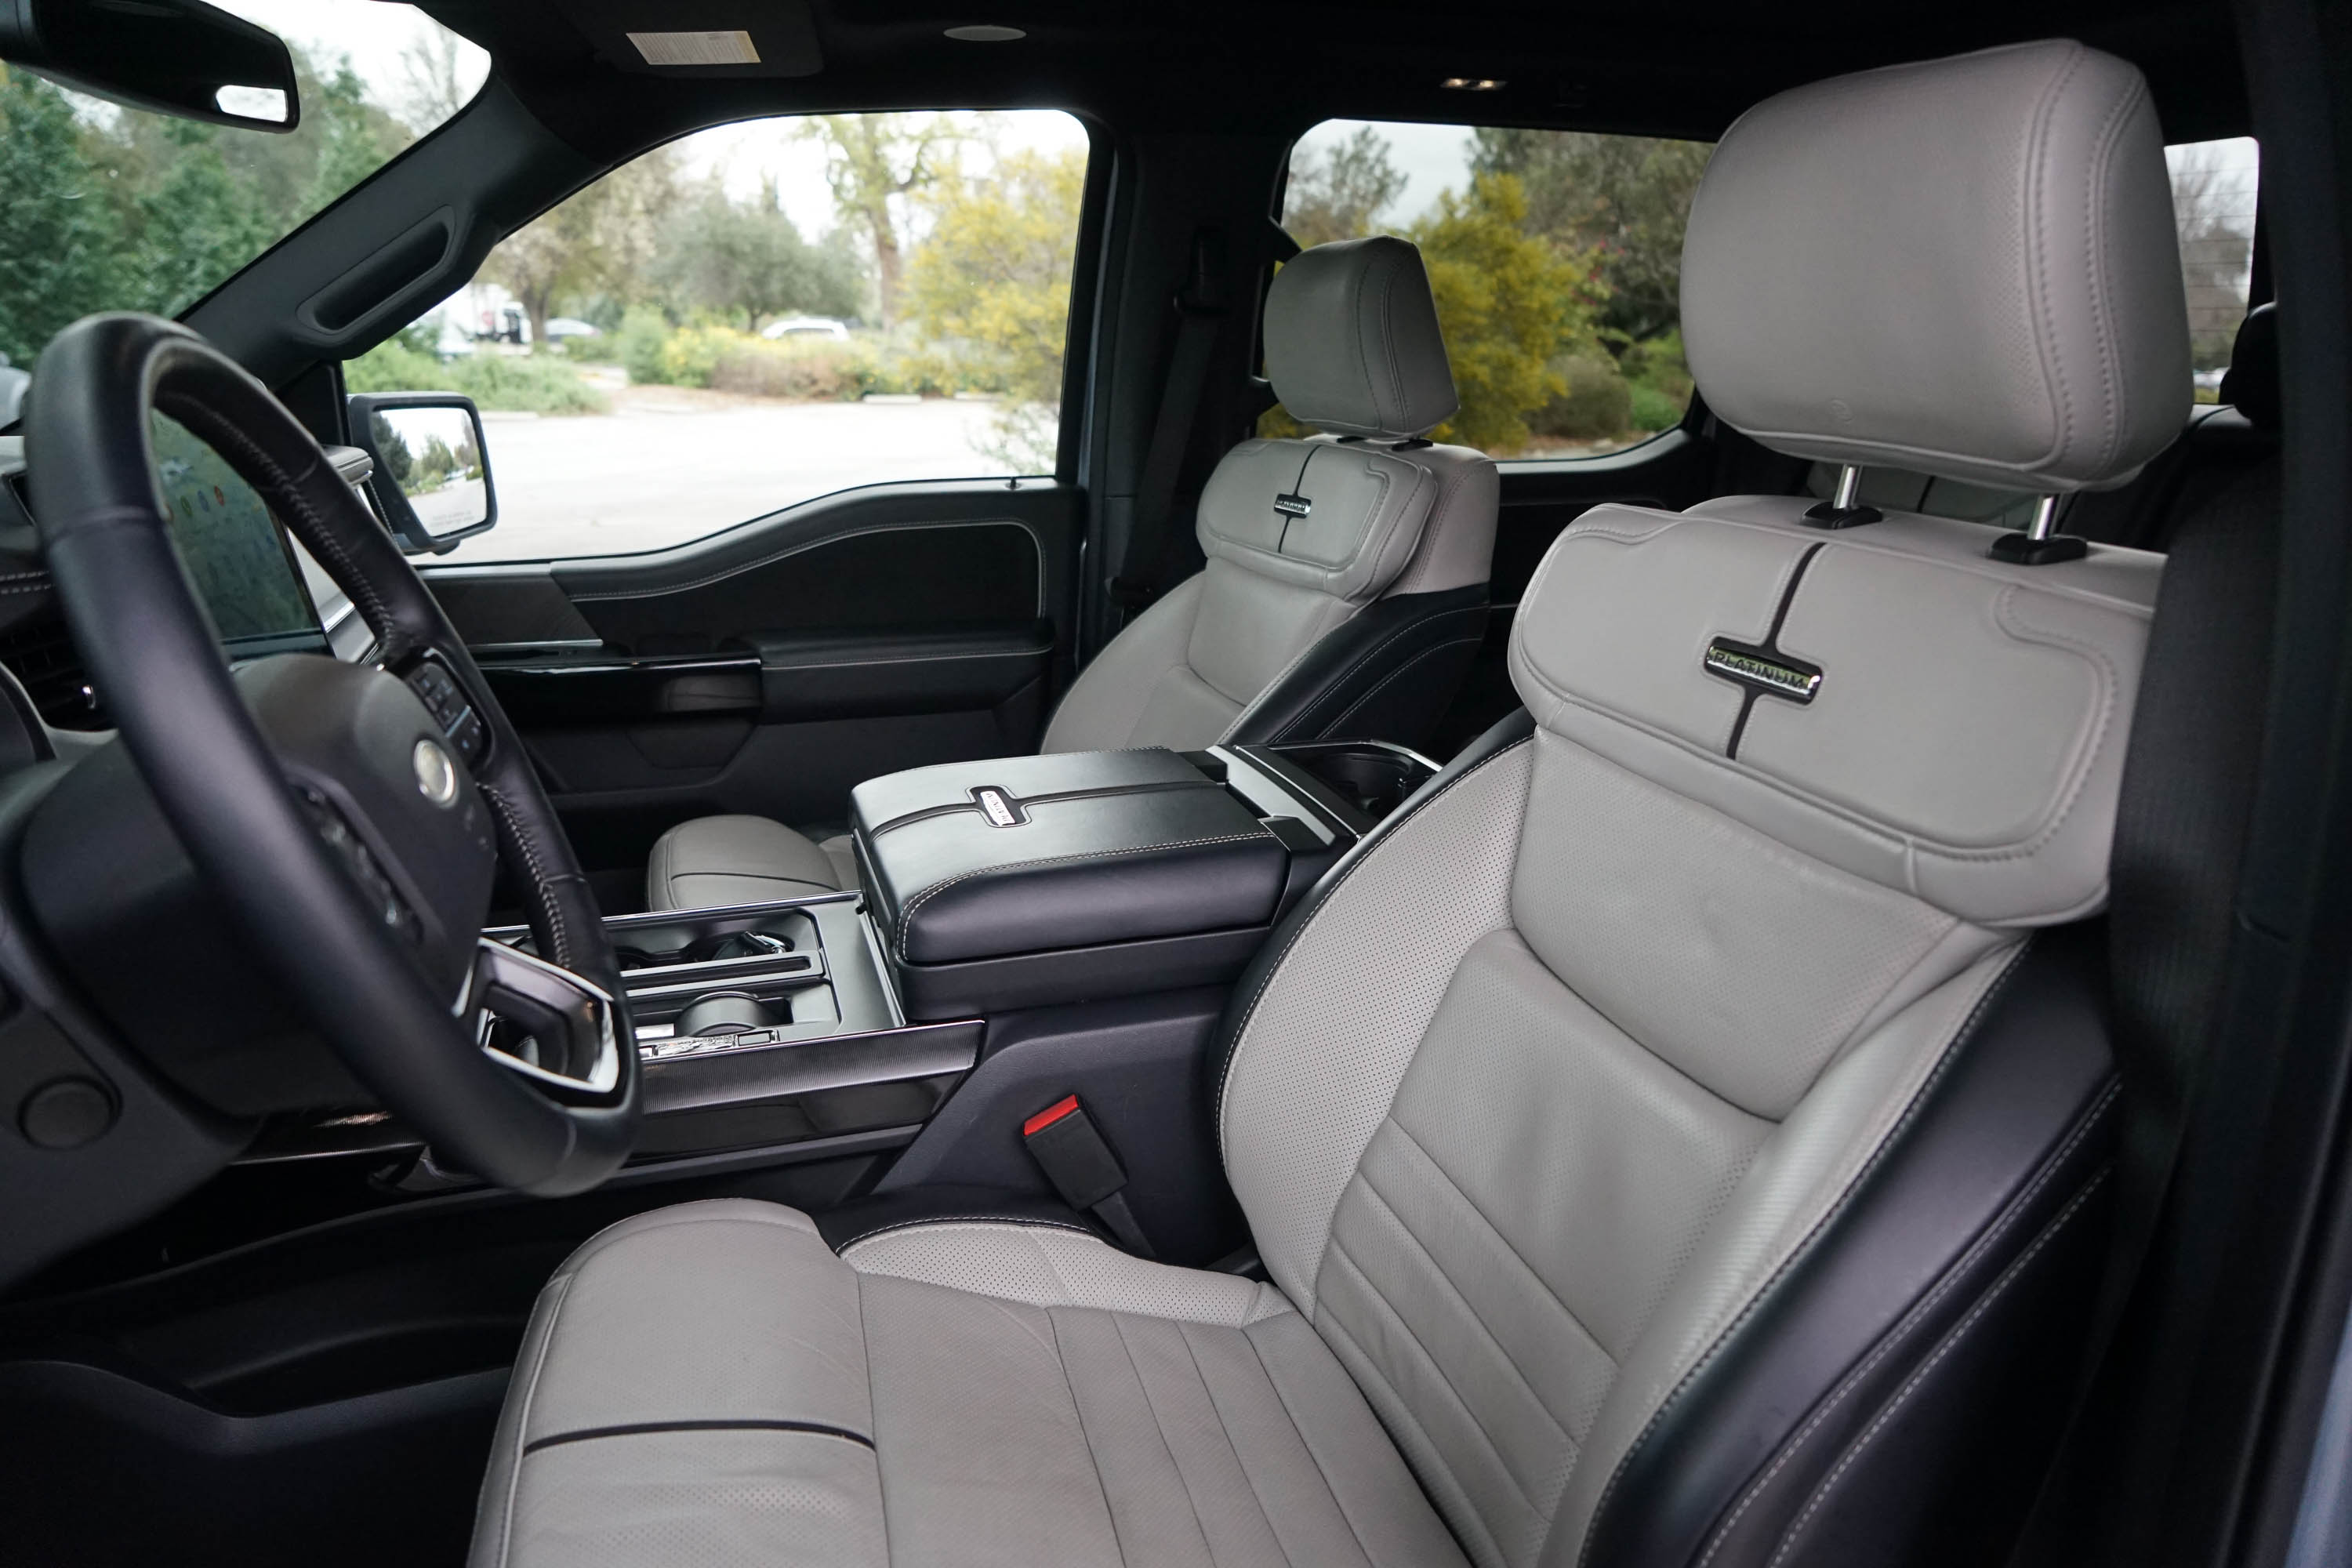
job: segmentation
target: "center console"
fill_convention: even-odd
[[[859,784],[852,800],[862,890],[755,906],[610,918],[644,1066],[646,1113],[638,1161],[898,1131],[910,1142],[983,1062],[1016,1016],[1026,1028],[1087,1016],[1084,1010],[1178,993],[1200,1014],[1252,959],[1276,921],[1375,821],[1433,773],[1434,765],[1401,747],[1345,742],[1290,748],[1221,747],[1190,754],[1154,749],[1005,758],[912,770]],[[530,935],[519,926],[489,934],[527,950]]]

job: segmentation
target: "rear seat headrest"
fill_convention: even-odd
[[[2281,428],[2280,384],[2275,306],[2266,302],[2252,310],[2242,323],[2235,339],[2231,363],[2219,389],[2220,401],[2234,407],[2259,429],[2274,432]]]
[[[1284,408],[1300,423],[1335,434],[1394,438],[1417,437],[1451,416],[1459,405],[1425,268],[1417,247],[1391,236],[1321,245],[1300,253],[1283,266],[1269,289],[1264,314],[1265,361],[1268,377]]]
[[[1748,110],[1718,144],[1690,211],[1682,276],[1682,319],[1689,365],[1712,412],[1779,451],[1834,463],[1888,466],[2015,490],[2067,491],[2127,478],[2180,433],[2192,395],[2186,308],[2162,136],[2145,79],[2133,65],[2072,41],[2057,39],[1862,73],[1786,91]]]

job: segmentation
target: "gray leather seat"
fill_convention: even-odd
[[[1140,1262],[1074,1228],[966,1221],[887,1228],[833,1251],[795,1211],[734,1200],[642,1214],[585,1245],[547,1289],[522,1350],[481,1503],[475,1564],[1160,1563],[1794,1564],[1990,1560],[2032,1483],[2095,1272],[2114,1088],[2090,918],[2103,908],[2120,770],[2161,560],[2115,547],[2041,567],[1990,559],[1988,527],[1910,514],[1832,531],[1802,515],[1808,498],[1748,497],[1673,513],[1608,504],[1580,518],[1539,567],[1514,628],[1509,664],[1528,710],[1475,745],[1318,886],[1234,991],[1215,1104],[1223,1154],[1270,1282]],[[2178,431],[2189,398],[2186,332],[2161,141],[2143,80],[2114,58],[2058,42],[1845,78],[1769,100],[1727,132],[1696,200],[1685,276],[1687,346],[1711,405],[1785,451],[2067,491],[2130,473]]]
[[[1195,530],[1207,563],[1128,626],[1080,674],[1047,724],[1045,752],[1362,738],[1421,744],[1453,697],[1484,633],[1498,483],[1493,462],[1475,450],[1418,439],[1459,406],[1422,259],[1410,243],[1384,237],[1317,247],[1286,264],[1271,287],[1265,312],[1265,368],[1287,411],[1324,433],[1303,440],[1247,440],[1222,459],[1201,496]],[[647,865],[647,906],[659,910],[758,901],[856,885],[845,838],[823,845],[765,817],[729,815],[688,821],[659,840]]]

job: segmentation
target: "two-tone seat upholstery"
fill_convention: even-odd
[[[544,1294],[514,1380],[481,1505],[477,1568],[571,1563],[1474,1563],[1491,1568],[1962,1562],[1995,1557],[2057,1419],[2098,1258],[2114,1088],[2095,939],[2159,557],[2107,547],[2042,567],[1990,559],[1990,529],[1915,515],[1825,531],[1794,498],[1728,498],[1680,513],[1602,505],[1567,530],[1536,574],[1514,628],[1509,666],[1528,709],[1468,751],[1326,877],[1235,989],[1214,1093],[1223,1154],[1269,1281],[1141,1263],[1075,1229],[969,1221],[888,1228],[830,1251],[804,1215],[753,1202],[696,1204],[633,1217],[583,1247]],[[1690,357],[1711,404],[1792,450],[2073,489],[2129,473],[2177,430],[2189,395],[2184,314],[2173,240],[2160,137],[2139,74],[2116,59],[2060,42],[1847,78],[1769,100],[1727,134],[1696,199],[1685,275]],[[1955,342],[1942,362],[1917,357],[1920,317]],[[1902,256],[1900,290],[1860,275]]]
[[[1265,310],[1265,362],[1270,380],[1293,417],[1325,433],[1306,439],[1247,440],[1223,458],[1200,497],[1195,531],[1207,563],[1145,611],[1092,660],[1056,708],[1042,743],[1050,752],[1371,738],[1420,745],[1453,697],[1484,633],[1498,485],[1494,463],[1475,450],[1420,439],[1455,411],[1458,402],[1421,256],[1407,241],[1384,237],[1318,247],[1293,258],[1275,279]],[[647,868],[649,908],[693,908],[804,895],[856,883],[845,839],[824,846],[764,817],[730,816],[701,818],[676,826],[656,844]]]

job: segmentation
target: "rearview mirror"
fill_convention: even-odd
[[[352,438],[373,459],[368,487],[387,526],[406,552],[441,553],[495,525],[497,514],[478,412],[470,398],[452,393],[355,394],[348,399]]]
[[[215,123],[277,132],[291,132],[299,123],[299,105],[292,58],[277,34],[197,0],[0,0],[0,58],[66,86],[141,109]]]

